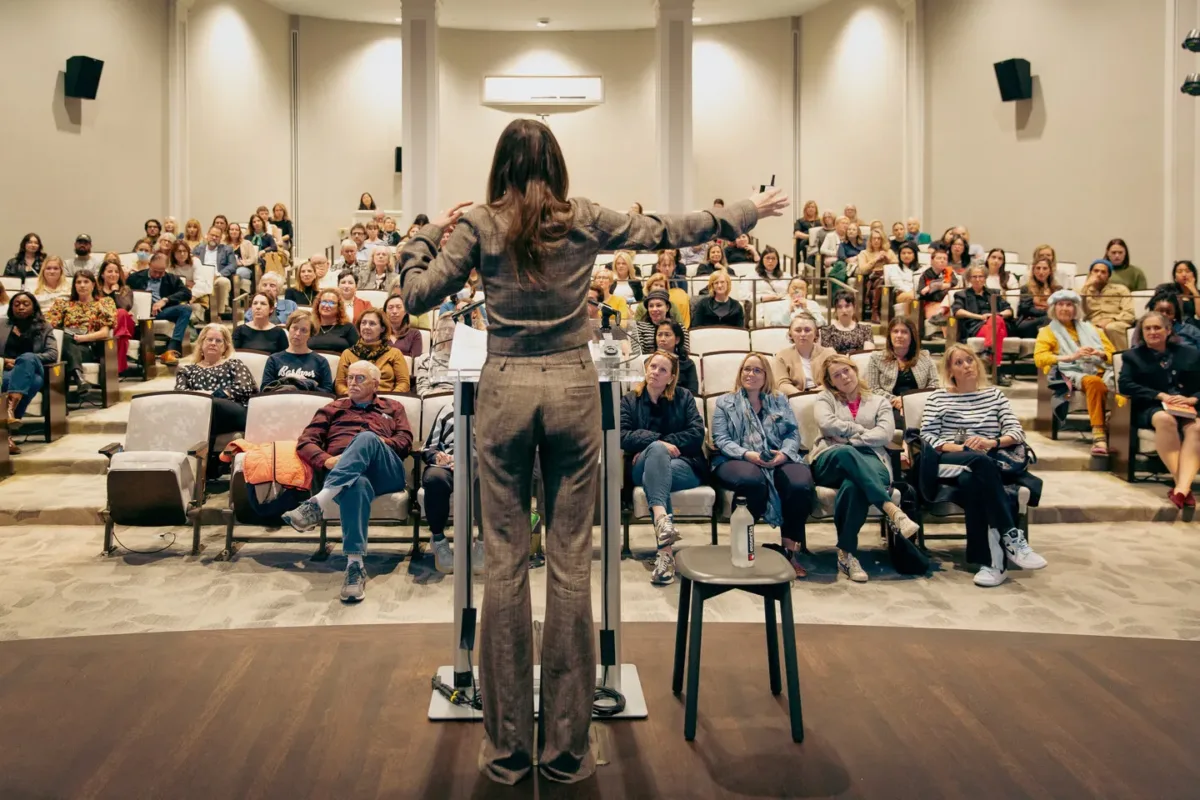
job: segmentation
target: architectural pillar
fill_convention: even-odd
[[[402,229],[418,214],[423,213],[433,219],[439,211],[437,190],[439,91],[438,86],[438,15],[440,0],[404,0],[401,29],[402,43],[402,99],[403,103],[402,136],[403,141],[402,204],[403,221],[397,220]]]
[[[927,220],[925,200],[925,161],[926,147],[925,126],[926,106],[925,102],[924,13],[924,0],[896,0],[904,15],[905,46],[903,144],[903,166],[901,207],[904,217],[917,216],[924,224]]]
[[[189,12],[195,0],[173,0],[168,7],[167,66],[168,95],[167,118],[167,163],[166,168],[167,186],[165,204],[168,215],[174,216],[181,232],[188,215],[186,207],[188,194],[187,91],[187,24]]]
[[[1200,157],[1196,152],[1200,141],[1200,99],[1182,94],[1181,88],[1187,75],[1200,72],[1200,55],[1185,50],[1181,45],[1191,29],[1200,28],[1200,0],[1165,0],[1164,85],[1163,218],[1161,266],[1147,262],[1143,268],[1151,285],[1171,280],[1170,267],[1176,259],[1196,259],[1196,249],[1200,244]]]
[[[658,199],[652,210],[666,213],[681,213],[693,210],[693,168],[692,114],[693,96],[692,82],[693,14],[693,0],[656,0],[656,53],[657,57],[656,118],[660,186]]]

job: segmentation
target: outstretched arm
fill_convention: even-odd
[[[406,308],[415,316],[439,306],[446,296],[461,289],[472,270],[479,266],[480,252],[478,230],[469,220],[461,218],[463,209],[471,203],[464,203],[454,207],[440,218],[421,228],[408,242],[399,253],[400,286]],[[444,246],[440,247],[443,231],[447,228],[453,229]]]
[[[733,239],[753,228],[761,218],[781,215],[791,202],[779,189],[772,189],[724,208],[714,208],[689,214],[661,216],[630,214],[611,210],[592,204],[593,232],[602,250],[629,249],[641,251],[688,247],[706,243],[718,238]]]

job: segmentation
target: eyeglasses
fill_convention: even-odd
[[[346,379],[348,384],[364,384],[370,380],[369,376],[362,374],[350,374]]]
[[[742,368],[742,373],[746,375],[759,376],[765,375],[765,371],[761,367],[747,366]]]

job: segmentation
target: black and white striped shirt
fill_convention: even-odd
[[[921,437],[935,448],[948,443],[953,443],[961,437],[978,436],[999,440],[1001,436],[1009,436],[1019,443],[1025,441],[1025,435],[1007,397],[996,387],[989,387],[978,391],[963,393],[951,393],[944,390],[934,391],[926,401],[921,424]]]

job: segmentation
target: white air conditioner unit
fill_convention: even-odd
[[[505,106],[581,106],[602,104],[604,100],[602,76],[484,76],[482,91],[482,104]]]

